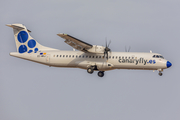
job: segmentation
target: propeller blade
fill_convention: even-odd
[[[107,61],[108,59],[108,51],[107,53]]]
[[[131,47],[129,45],[128,53],[130,51]]]
[[[108,52],[111,52],[111,49],[109,47],[111,43],[111,39],[109,42],[110,43],[107,43],[107,39],[106,37],[106,42],[105,43],[106,47],[104,49],[104,58],[105,56],[108,61]]]
[[[107,46],[107,37],[106,39],[106,48]]]
[[[108,46],[109,48],[109,46],[111,42],[111,41],[110,39]]]

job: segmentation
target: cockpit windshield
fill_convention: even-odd
[[[153,58],[160,58],[164,59],[164,57],[160,55],[153,55]]]

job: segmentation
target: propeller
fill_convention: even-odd
[[[107,45],[107,39],[106,41],[106,46],[104,50],[104,58],[106,54],[106,58],[108,61],[108,52],[111,52],[111,48],[110,50],[109,46],[111,42],[111,39]]]
[[[129,52],[131,48],[131,46],[129,46],[128,51],[125,45],[125,52]]]

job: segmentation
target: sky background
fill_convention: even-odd
[[[179,53],[180,49],[180,1],[178,0],[85,0],[26,0],[0,0],[0,38],[1,36],[0,52],[0,120],[180,120],[180,81],[179,77],[180,57]],[[31,32],[31,36],[38,41],[42,45],[63,50],[73,50],[70,46],[65,43],[63,39],[56,35],[59,33],[67,33],[88,43],[95,45],[105,45],[105,38],[112,41],[110,47],[112,51],[125,51],[125,46],[131,46],[131,52],[148,52],[151,50],[162,55],[174,65],[171,68],[164,70],[162,78],[159,76],[157,71],[127,70],[114,70],[106,72],[103,78],[98,77],[96,71],[92,75],[88,74],[86,70],[69,68],[58,68],[50,67],[10,56],[9,52],[16,52],[15,42],[12,29],[4,24],[23,23]]]

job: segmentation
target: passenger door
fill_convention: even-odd
[[[50,55],[48,53],[46,56],[46,62],[49,63],[50,63]]]

